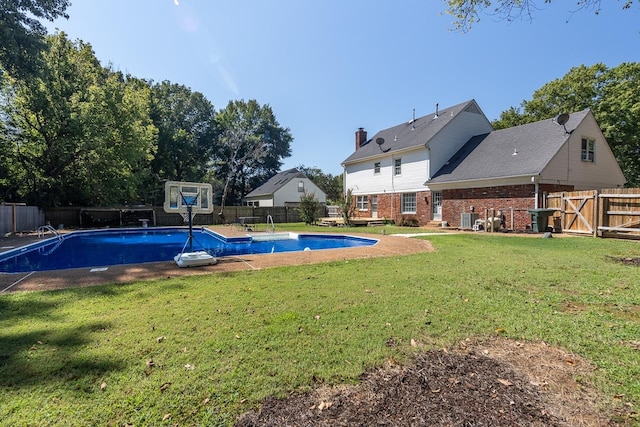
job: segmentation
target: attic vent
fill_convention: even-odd
[[[466,112],[478,114],[481,114],[480,110],[474,102],[464,109],[465,113]]]

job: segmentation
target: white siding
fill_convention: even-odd
[[[392,156],[363,162],[356,164],[348,165],[345,170],[345,189],[351,189],[354,195],[361,195],[400,192],[407,191],[418,191],[424,189],[423,185],[427,178],[428,162],[428,154],[426,149],[421,149],[401,153],[397,153]],[[395,159],[401,159],[401,175],[395,175]],[[374,174],[374,166],[375,162],[380,162],[380,173]]]
[[[421,191],[425,189],[424,183],[446,163],[466,142],[474,136],[490,132],[492,128],[485,116],[481,114],[463,111],[459,113],[428,143],[429,149],[424,146],[420,146],[411,151],[396,153],[369,159],[355,164],[345,166],[345,190],[351,189],[354,195],[377,194],[388,192],[394,193],[399,192]],[[402,162],[402,173],[398,176],[394,175],[394,161],[399,157]],[[381,169],[379,174],[374,174],[374,166],[375,162],[380,162]]]
[[[541,176],[543,182],[556,183],[574,185],[576,190],[623,187],[625,180],[620,168],[610,148],[592,115],[587,115],[577,128],[573,131],[568,141],[559,151],[544,170]],[[582,142],[583,138],[595,140],[594,162],[581,161]]]
[[[304,193],[298,192],[298,184],[301,180],[304,184],[304,189],[306,194],[314,193],[320,203],[326,203],[326,194],[309,179],[307,178],[294,178],[274,193],[274,206],[283,206],[287,203],[300,203],[300,196]]]

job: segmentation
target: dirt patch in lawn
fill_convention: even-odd
[[[640,266],[640,257],[619,257],[607,256],[608,259],[612,261],[620,263],[625,265]]]
[[[270,398],[263,402],[260,408],[242,415],[237,422],[237,427],[268,426],[557,426],[621,426],[632,425],[637,415],[629,407],[622,404],[610,411],[603,410],[596,394],[585,382],[593,369],[585,359],[544,343],[529,343],[497,338],[483,342],[464,341],[453,349],[428,351],[417,354],[411,364],[403,366],[390,361],[383,367],[364,374],[358,386],[320,386],[312,392],[293,395],[285,399]]]

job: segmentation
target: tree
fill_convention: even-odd
[[[264,182],[278,172],[282,164],[282,159],[291,155],[290,144],[293,139],[288,128],[282,128],[277,121],[269,105],[261,106],[254,99],[247,102],[241,101],[230,101],[227,106],[216,114],[215,119],[218,137],[211,163],[212,172],[215,176],[224,180],[224,187],[222,193],[222,207],[226,203],[240,203],[243,195]]]
[[[580,111],[587,108],[591,109],[599,125],[626,177],[628,186],[640,186],[640,90],[640,63],[623,63],[613,68],[608,68],[603,64],[573,67],[564,77],[552,81],[535,91],[531,100],[521,102],[521,108],[512,107],[501,113],[500,119],[492,123],[495,128],[504,128],[546,119],[565,113]]]
[[[36,75],[40,61],[39,55],[46,45],[44,38],[47,33],[45,28],[37,19],[45,19],[51,21],[59,17],[69,18],[65,11],[70,4],[70,0],[0,0],[0,55],[0,66],[16,79]]]
[[[355,211],[355,207],[352,189],[348,189],[339,201],[338,204],[345,225],[350,225],[350,220],[353,216]]]
[[[194,92],[184,86],[165,81],[152,86],[152,96],[151,117],[155,126],[158,130],[157,152],[152,162],[152,175],[154,179],[150,186],[158,189],[162,188],[162,181],[169,180],[203,182],[205,178],[210,160],[216,149],[215,142],[215,110],[210,101],[200,92]]]
[[[318,218],[318,211],[320,207],[320,203],[314,193],[305,194],[300,196],[300,202],[299,206],[300,218],[308,225],[317,223]]]
[[[139,202],[140,186],[149,171],[149,163],[153,156],[156,131],[149,117],[150,90],[145,82],[102,67],[89,45],[79,41],[72,44],[63,32],[47,38],[48,47],[42,54],[43,69],[37,77],[24,80],[10,79],[11,91],[5,91],[6,126],[11,128],[12,160],[15,165],[15,183],[19,186],[16,197],[40,206],[74,205],[102,205]]]
[[[302,172],[325,193],[329,202],[334,203],[341,199],[343,192],[343,178],[342,174],[335,176],[331,174],[324,174],[318,167],[308,167],[301,165],[296,168]]]
[[[454,29],[466,32],[470,30],[472,26],[480,20],[480,15],[484,13],[497,16],[502,19],[510,21],[524,17],[529,20],[533,20],[533,12],[539,8],[533,0],[447,0],[447,13],[455,17],[454,25]],[[574,13],[579,10],[583,10],[594,11],[597,15],[600,11],[601,0],[576,0],[574,11],[569,12]],[[621,4],[623,9],[628,9],[633,5],[633,0],[623,0],[618,2]],[[544,0],[544,3],[551,3],[551,0]]]

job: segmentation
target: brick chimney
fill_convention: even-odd
[[[358,150],[361,146],[361,145],[365,143],[367,139],[367,132],[363,129],[365,128],[359,127],[355,134],[355,149]]]

